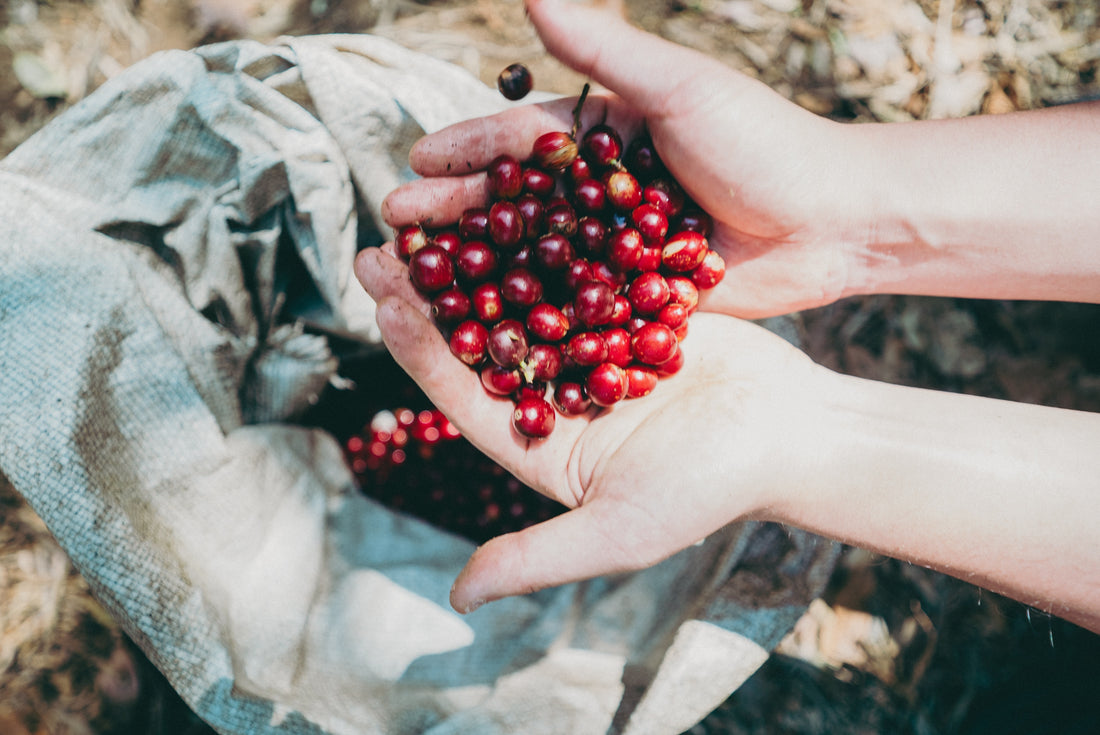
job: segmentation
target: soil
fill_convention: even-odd
[[[824,598],[814,604],[769,662],[721,708],[689,732],[695,735],[746,733],[1100,733],[1100,636],[942,574],[848,548]],[[1015,0],[624,0],[623,10],[636,24],[684,45],[698,48],[751,75],[815,113],[852,123],[988,114],[1052,105],[1100,95],[1100,14],[1094,2]],[[374,32],[465,67],[491,85],[500,69],[517,59],[529,64],[539,89],[573,95],[585,80],[547,56],[525,20],[519,0],[311,0],[9,0],[0,9],[0,153],[4,155],[112,75],[158,50],[242,37],[270,40],[283,33]],[[812,358],[838,371],[889,382],[1100,412],[1100,307],[1094,305],[866,296],[793,316],[799,337]],[[210,734],[97,604],[40,522],[5,483],[0,486],[0,732]],[[125,696],[135,682],[140,695]]]

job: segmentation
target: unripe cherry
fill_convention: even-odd
[[[578,147],[570,133],[554,131],[543,134],[536,139],[532,148],[532,158],[539,167],[560,171],[569,167],[578,156]]]

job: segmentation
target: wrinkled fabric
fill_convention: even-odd
[[[503,109],[504,100],[464,71],[368,35],[291,38],[273,46],[236,42],[153,56],[110,81],[0,162],[0,473],[43,519],[101,600],[198,715],[222,734],[676,734],[696,723],[751,675],[824,585],[838,552],[835,543],[761,523],[735,525],[647,571],[585,582],[491,604],[465,617],[452,612],[447,601],[451,583],[473,549],[472,544],[361,496],[331,435],[294,423],[338,375],[333,336],[381,350],[371,302],[352,276],[354,254],[389,237],[378,213],[384,195],[409,177],[407,150],[418,137],[454,121]]]

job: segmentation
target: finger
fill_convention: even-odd
[[[476,550],[456,579],[450,597],[452,608],[461,613],[467,613],[488,602],[605,575],[640,569],[658,562],[663,556],[653,554],[653,545],[641,542],[645,533],[637,527],[632,528],[628,519],[618,520],[610,510],[613,505],[595,502],[574,509],[547,521],[517,532],[493,538]]]
[[[665,100],[686,83],[710,83],[709,71],[729,71],[722,63],[631,26],[619,13],[565,0],[526,0],[527,11],[547,50],[566,65],[613,91],[629,105],[647,115],[662,113]]]
[[[416,180],[395,189],[384,199],[381,212],[384,220],[392,227],[418,223],[426,227],[440,227],[457,222],[463,212],[470,208],[485,206],[487,199],[486,176],[482,173],[469,176],[445,177],[435,177]]]

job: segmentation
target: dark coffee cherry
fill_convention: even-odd
[[[643,201],[653,205],[662,211],[669,220],[677,218],[682,214],[686,199],[683,189],[673,181],[666,179],[658,179],[650,183],[643,188]]]
[[[551,233],[539,238],[533,248],[532,254],[537,264],[546,270],[553,271],[562,270],[568,267],[575,257],[574,249],[569,239],[561,234]]]
[[[500,283],[500,291],[505,301],[521,308],[526,309],[541,301],[543,294],[543,285],[540,279],[529,269],[520,267],[509,269],[502,277]]]
[[[565,356],[580,366],[592,366],[604,362],[607,357],[607,345],[601,334],[593,331],[577,333],[567,342],[564,351]]]
[[[415,251],[409,258],[409,275],[415,287],[423,293],[427,294],[439,291],[452,285],[455,276],[453,263],[449,255],[440,246],[428,244]]]
[[[578,183],[593,176],[591,168],[586,160],[582,157],[578,156],[568,168],[567,172],[569,180],[574,184]]]
[[[445,230],[434,233],[430,238],[430,242],[441,247],[453,258],[457,255],[458,250],[462,243],[461,237],[456,230]]]
[[[573,191],[573,199],[576,203],[577,210],[584,214],[596,214],[602,211],[606,205],[607,199],[607,193],[603,183],[590,177],[577,183]]]
[[[544,232],[545,220],[545,205],[541,198],[531,193],[525,193],[516,200],[516,205],[524,222],[524,238],[531,241]]]
[[[604,325],[610,320],[614,309],[614,290],[607,284],[601,281],[593,280],[580,284],[577,288],[573,302],[575,315],[585,326],[592,327]]]
[[[460,246],[455,258],[455,264],[456,274],[459,280],[471,284],[480,283],[490,278],[497,269],[497,258],[496,251],[485,242],[478,240],[473,240],[464,243]]]
[[[623,150],[621,138],[613,128],[605,124],[601,124],[593,127],[586,132],[582,138],[580,147],[582,156],[592,165],[602,169],[619,166]]]
[[[464,211],[459,220],[458,225],[458,230],[460,235],[463,240],[473,240],[478,239],[483,240],[488,238],[488,208],[471,208]]]
[[[651,139],[648,135],[641,135],[632,140],[628,146],[624,157],[625,166],[637,177],[643,181],[650,181],[666,173],[664,165],[659,156]]]
[[[588,259],[577,257],[570,264],[565,277],[565,286],[570,292],[574,292],[582,283],[596,279],[592,264]]]
[[[533,78],[529,70],[525,65],[518,63],[513,63],[504,68],[498,76],[497,81],[498,90],[507,99],[513,101],[520,100],[530,92],[533,86]]]
[[[524,177],[522,165],[516,158],[506,154],[502,154],[493,159],[489,164],[486,170],[488,188],[490,196],[495,199],[513,199],[519,196],[523,189]]]
[[[563,235],[568,238],[576,234],[578,225],[578,218],[575,208],[565,200],[554,204],[550,204],[545,212],[546,227],[550,232]]]
[[[504,319],[499,322],[489,331],[486,346],[487,353],[494,363],[509,369],[518,367],[527,355],[528,349],[527,335],[523,324],[516,319]]]
[[[687,207],[685,204],[685,209],[678,219],[676,225],[673,230],[677,232],[688,231],[697,232],[708,238],[713,230],[713,221],[709,214],[697,207]]]
[[[525,223],[517,205],[510,201],[497,201],[490,208],[487,221],[488,232],[492,241],[499,246],[506,249],[514,249],[520,245],[525,235]]]
[[[553,404],[562,415],[571,416],[583,414],[590,408],[592,403],[585,390],[584,386],[580,383],[569,381],[564,381],[556,384],[553,396]]]
[[[437,294],[432,300],[431,308],[433,317],[438,324],[447,326],[459,323],[467,318],[471,311],[471,300],[465,292],[455,286]]]
[[[552,195],[556,186],[556,182],[555,177],[543,170],[538,168],[527,166],[523,171],[523,189],[524,191],[544,200]]]
[[[584,216],[578,222],[576,239],[581,251],[587,256],[599,256],[603,254],[609,234],[609,228],[600,217],[593,216]]]

